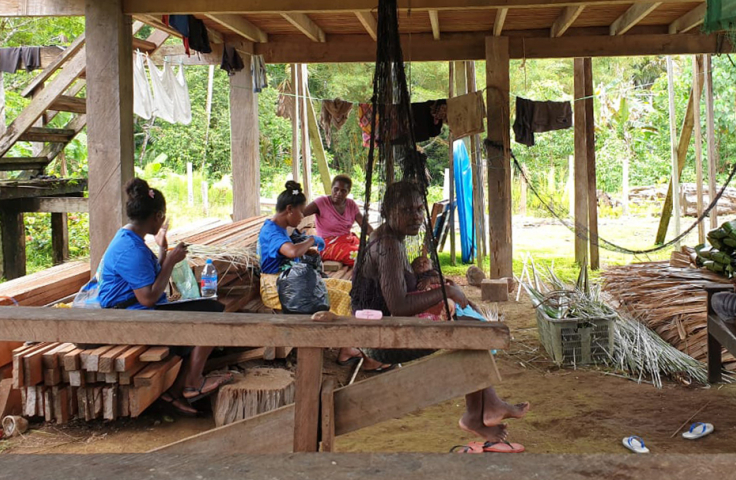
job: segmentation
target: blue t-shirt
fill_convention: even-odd
[[[258,253],[260,257],[261,272],[268,274],[275,274],[280,272],[280,267],[291,259],[279,253],[280,248],[286,243],[291,241],[286,229],[279,226],[270,219],[265,221],[263,226],[259,234],[258,245]]]
[[[134,290],[153,285],[161,269],[157,258],[140,236],[128,229],[122,228],[117,233],[104,254],[100,271],[99,301],[103,308],[110,308],[135,297]],[[137,302],[128,309],[149,309]],[[157,303],[163,303],[168,301],[164,292]]]

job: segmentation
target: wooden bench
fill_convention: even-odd
[[[51,309],[28,307],[0,307],[0,340],[5,340],[144,345],[260,346],[269,347],[291,346],[297,348],[296,393],[295,404],[199,434],[162,448],[172,453],[207,452],[214,454],[243,453],[317,452],[321,438],[324,450],[329,450],[336,436],[490,386],[501,380],[489,349],[507,349],[510,337],[508,328],[500,322],[433,322],[416,318],[391,317],[376,322],[344,317],[332,323],[315,323],[308,315],[273,315],[234,313],[221,313],[79,309]],[[339,389],[322,382],[323,348],[338,348],[345,345],[389,349],[445,349],[451,352],[436,354],[397,370]]]
[[[736,356],[736,328],[733,324],[724,322],[712,309],[711,301],[713,294],[721,292],[733,292],[735,288],[731,285],[718,283],[712,283],[705,286],[707,294],[707,333],[708,358],[707,362],[708,366],[708,381],[711,383],[717,383],[722,381],[722,372],[723,368],[722,359],[722,349],[724,348],[731,354]]]

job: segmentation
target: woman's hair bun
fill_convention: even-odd
[[[291,180],[286,182],[285,187],[286,190],[296,190],[300,193],[302,192],[302,188],[300,184],[295,181]]]
[[[126,193],[130,199],[138,199],[149,195],[150,188],[147,182],[144,180],[136,177],[132,179],[127,183],[126,188]]]

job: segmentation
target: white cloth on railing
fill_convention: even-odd
[[[153,113],[153,101],[149,84],[143,63],[143,55],[138,51],[135,56],[133,67],[134,91],[134,113],[139,116],[145,119],[150,119]]]
[[[153,114],[157,117],[171,123],[176,123],[174,115],[174,102],[171,94],[164,84],[164,77],[167,67],[167,63],[164,64],[164,71],[159,71],[150,58],[151,57],[147,57],[147,63],[151,80],[153,96]]]
[[[174,74],[173,68],[165,61],[163,75],[163,85],[173,102],[173,118],[176,123],[187,125],[191,123],[191,107],[187,84],[185,79],[182,65],[181,64],[177,74]]]

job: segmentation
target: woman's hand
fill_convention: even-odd
[[[175,265],[185,259],[187,254],[187,247],[184,242],[180,242],[175,248],[168,253],[167,258],[168,261]]]
[[[167,230],[168,232],[169,223],[168,218],[159,230],[155,236],[155,241],[162,249],[166,250],[168,249]]]
[[[449,286],[449,284],[446,288],[447,296],[458,304],[463,308],[467,307],[469,302],[461,288],[457,286]]]

